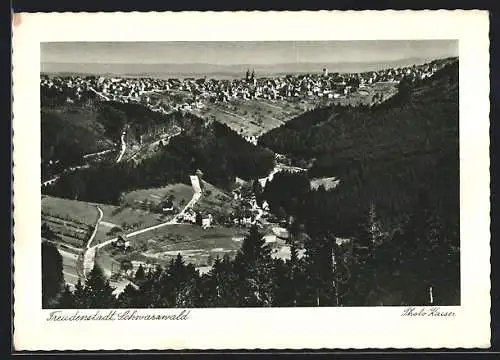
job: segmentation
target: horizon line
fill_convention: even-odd
[[[247,65],[255,66],[299,64],[365,64],[376,63],[393,62],[417,59],[422,60],[429,59],[438,60],[452,58],[459,58],[458,56],[436,57],[422,57],[412,56],[412,57],[393,59],[369,61],[371,60],[363,61],[354,61],[315,62],[311,61],[295,62],[286,62],[264,63],[245,63],[223,64],[199,62],[150,62],[152,63],[144,62],[85,62],[51,61],[41,61],[41,64],[85,64],[108,65],[206,65],[227,67],[234,66],[249,66]]]

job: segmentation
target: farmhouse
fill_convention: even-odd
[[[202,227],[203,229],[207,229],[207,228],[211,227],[213,218],[211,214],[208,214],[208,216],[203,218],[202,219]]]
[[[120,235],[114,243],[115,247],[126,250],[127,249],[131,248],[130,241],[124,239],[124,237]]]
[[[184,212],[181,216],[182,221],[186,222],[195,223],[196,221],[196,214],[194,211],[190,210]]]

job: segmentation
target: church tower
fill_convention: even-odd
[[[245,80],[248,81],[250,80],[250,72],[248,68],[246,72]]]

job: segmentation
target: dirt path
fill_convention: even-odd
[[[94,266],[96,251],[118,240],[118,237],[106,241],[102,243],[91,246],[91,243],[94,238],[103,217],[103,211],[97,206],[99,213],[99,217],[92,235],[87,243],[85,252],[83,256],[83,271],[84,277],[91,271]],[[166,222],[143,229],[138,230],[125,235],[125,238],[129,238],[153,230],[166,226],[177,224],[179,219],[187,210],[192,208],[202,196],[201,189],[197,188],[193,185],[194,193],[192,198],[181,211],[170,220]]]
[[[83,273],[85,277],[92,269],[94,265],[95,252],[95,247],[91,247],[91,244],[95,237],[99,226],[101,221],[103,217],[103,213],[99,206],[96,207],[99,213],[99,216],[95,226],[93,232],[86,245],[86,249],[83,256]]]
[[[102,221],[103,215],[103,213],[100,207],[98,206],[96,206],[97,210],[98,210],[99,216],[95,226],[92,234],[87,243],[86,248],[89,249],[91,243],[95,237],[99,226],[101,221]]]
[[[127,147],[126,145],[125,138],[126,133],[127,132],[123,131],[121,137],[121,151],[118,157],[116,162],[119,163],[122,159]]]

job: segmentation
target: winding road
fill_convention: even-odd
[[[99,216],[95,226],[92,234],[87,243],[86,248],[89,249],[91,243],[95,237],[99,226],[101,222],[103,217],[103,213],[100,207],[98,206],[96,206],[97,210],[98,210]]]
[[[83,257],[83,273],[85,277],[92,269],[94,265],[95,252],[95,248],[90,246],[95,237],[99,226],[101,221],[103,217],[103,213],[100,207],[96,206],[99,213],[98,219],[94,228],[94,230],[87,243],[85,251]]]
[[[107,150],[106,150],[94,153],[90,153],[83,156],[84,160],[86,158],[95,157],[100,155],[104,155],[105,154],[113,151],[113,149],[109,149]]]
[[[52,178],[41,183],[42,187],[55,183],[63,174],[67,174],[66,173],[75,171],[79,169],[89,168],[91,166],[87,164],[88,165],[84,165],[72,167],[64,170],[63,172],[56,176]]]
[[[121,161],[126,150],[126,144],[125,139],[126,131],[123,131],[121,137],[121,150],[116,162],[118,163]]]

